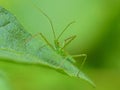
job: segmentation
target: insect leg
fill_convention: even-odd
[[[25,40],[25,44],[26,44],[34,38],[38,36],[40,34],[36,33],[38,34],[35,34],[30,37],[26,39]]]
[[[70,42],[71,44],[71,40],[72,42],[76,37],[76,35],[75,35],[73,36],[72,36],[64,40],[65,42],[64,46],[61,48],[64,49]]]
[[[26,40],[25,39],[25,43],[29,42],[31,40],[36,37],[40,35],[41,37],[46,43],[48,45],[53,49],[55,49],[53,47],[46,38],[42,33],[38,33],[34,35],[33,36]]]
[[[42,14],[46,17],[51,26],[51,27],[53,34],[55,41],[56,39],[56,35],[55,31],[52,20],[51,19],[42,9],[38,7],[34,4],[32,5]]]
[[[48,45],[54,50],[54,48],[49,42],[46,38],[42,33],[37,33],[42,37],[40,38],[44,38],[43,39],[47,44]]]
[[[81,69],[85,63],[87,58],[87,54],[81,54],[79,55],[75,55],[71,56],[74,58],[79,57],[84,57],[84,58],[81,64]]]

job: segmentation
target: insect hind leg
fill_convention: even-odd
[[[75,55],[71,56],[74,58],[79,57],[84,57],[83,61],[82,61],[80,69],[81,68],[83,67],[85,63],[87,58],[87,54],[78,54],[80,55]]]

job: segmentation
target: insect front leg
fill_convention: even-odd
[[[35,34],[29,38],[25,40],[25,44],[32,40],[34,38],[38,36],[42,36],[40,37],[45,41],[47,45],[51,47],[53,50],[54,48],[53,47],[46,38],[42,33],[39,33]]]
[[[81,54],[79,55],[75,55],[71,56],[74,58],[79,57],[84,57],[84,58],[81,64],[81,69],[83,67],[85,63],[87,58],[87,54]]]
[[[49,42],[46,38],[42,33],[39,33],[39,34],[41,37],[46,43],[48,45],[54,50],[54,48]]]
[[[26,39],[25,40],[25,44],[26,44],[31,41],[31,40],[39,35],[38,33],[36,34],[35,34],[30,37]]]

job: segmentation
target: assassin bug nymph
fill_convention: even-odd
[[[73,56],[68,55],[66,51],[65,50],[66,46],[70,44],[76,37],[76,35],[74,35],[64,40],[64,42],[62,46],[61,47],[61,42],[60,44],[59,40],[65,31],[74,23],[76,22],[74,21],[70,22],[63,30],[59,35],[57,38],[56,35],[52,20],[50,18],[45,12],[35,5],[34,6],[36,9],[37,7],[37,10],[43,14],[47,19],[49,22],[50,23],[54,38],[54,46],[50,43],[42,33],[38,33],[33,36],[32,38],[37,36],[40,35],[43,40],[44,40],[47,45],[57,53],[63,57],[67,59],[68,58],[72,57],[73,58],[80,57],[84,57],[84,58],[81,64],[81,68],[82,68],[86,60],[87,56],[86,54],[72,55]],[[63,64],[62,62],[60,65],[60,67],[62,63]]]

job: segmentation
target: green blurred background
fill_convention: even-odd
[[[53,37],[52,32],[50,28],[50,26],[46,18],[41,14],[39,12],[34,6],[33,8],[33,3],[44,10],[51,18],[54,23],[57,35],[59,35],[59,34],[68,23],[74,20],[77,22],[71,26],[65,33],[61,39],[61,41],[65,38],[75,34],[78,37],[67,47],[67,51],[71,54],[74,54],[87,53],[88,57],[84,67],[83,71],[87,73],[95,83],[97,87],[95,88],[94,88],[87,83],[82,80],[74,78],[72,78],[57,72],[54,70],[39,66],[29,65],[11,64],[13,63],[0,62],[0,69],[6,73],[8,75],[10,84],[13,89],[11,90],[120,90],[120,0],[33,0],[32,2],[29,0],[0,0],[0,5],[7,9],[15,15],[25,28],[26,30],[32,34],[39,33],[37,32],[42,32],[48,39],[52,44],[53,42]],[[77,57],[78,65],[80,65],[80,61],[78,60],[81,59]],[[9,90],[7,89],[0,89],[1,90]]]

